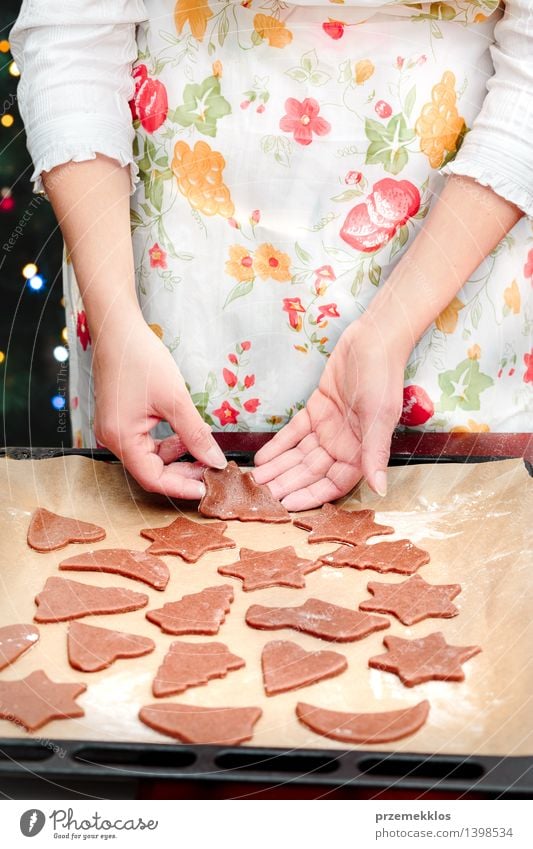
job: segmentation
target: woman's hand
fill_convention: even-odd
[[[133,309],[131,315],[115,325],[113,334],[101,333],[95,341],[93,359],[94,383],[96,405],[94,425],[97,440],[122,460],[126,468],[146,490],[162,493],[170,497],[199,499],[206,489],[201,481],[204,466],[199,463],[173,462],[187,450],[203,464],[223,468],[226,463],[223,453],[216,443],[208,426],[194,407],[182,377],[170,353],[147,325],[138,309]],[[160,420],[167,420],[177,435],[158,443],[150,436],[150,431]]]
[[[309,509],[346,495],[364,475],[375,492],[384,495],[386,491],[386,469],[389,457],[392,432],[401,414],[403,391],[403,372],[409,351],[405,344],[401,344],[361,318],[344,331],[327,363],[318,387],[310,397],[305,407],[256,454],[254,477],[259,484],[267,483],[274,497],[279,498],[287,509],[295,511]]]

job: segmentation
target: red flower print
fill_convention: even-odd
[[[135,91],[134,96],[129,105],[134,119],[139,119],[145,132],[154,133],[163,124],[166,119],[168,111],[168,100],[165,86],[158,80],[148,77],[146,65],[141,64],[133,69],[133,78],[135,82]]]
[[[149,249],[150,261],[151,268],[158,267],[165,269],[167,268],[167,255],[165,251],[157,244],[159,243],[156,243]]]
[[[251,342],[249,341],[244,341],[242,342],[241,343],[241,347],[243,351],[247,351],[250,350],[251,346]]]
[[[357,251],[372,252],[388,243],[399,228],[405,224],[407,220],[418,212],[420,205],[420,194],[415,185],[406,180],[401,181],[386,177],[374,184],[372,193],[363,201],[350,210],[340,231],[341,238]]]
[[[337,307],[338,306],[334,303],[319,306],[319,311],[317,317],[317,323],[320,323],[325,317],[332,318],[340,317]]]
[[[324,294],[327,289],[327,281],[333,281],[337,278],[331,265],[325,265],[315,270],[315,293],[320,296]]]
[[[434,415],[434,405],[427,393],[422,387],[415,385],[409,385],[403,389],[403,406],[400,424],[407,426],[418,426],[423,424]]]
[[[386,102],[380,99],[375,105],[375,110],[379,117],[386,118],[390,117],[392,113],[392,109],[390,105]]]
[[[228,401],[224,401],[218,409],[213,411],[213,415],[218,417],[221,425],[236,424],[240,413],[230,405]]]
[[[357,185],[361,181],[363,176],[361,172],[352,170],[347,173],[344,179],[344,182],[349,185]]]
[[[251,214],[250,218],[252,222],[256,224],[259,223],[261,215],[260,210],[256,209]]]
[[[244,385],[246,389],[248,389],[252,387],[255,383],[255,375],[246,375],[244,379]]]
[[[404,58],[400,56],[397,56],[396,62],[396,66],[399,70],[400,69],[403,67],[404,62]]]
[[[337,40],[341,38],[344,32],[344,25],[342,22],[330,19],[329,21],[322,24],[323,29],[332,39]]]
[[[283,131],[293,133],[294,140],[298,143],[304,145],[309,145],[313,139],[313,133],[322,137],[331,131],[331,124],[319,116],[320,107],[318,102],[313,98],[306,98],[302,101],[289,97],[285,102],[286,114],[280,119],[279,126]]]
[[[89,329],[87,323],[86,315],[85,311],[80,311],[77,315],[77,335],[84,351],[88,349],[87,348],[91,343],[91,338]]]
[[[523,377],[523,381],[527,383],[529,382],[533,382],[533,347],[528,355],[528,353],[524,354],[524,363],[526,367],[526,370]]]
[[[233,388],[237,385],[237,376],[231,371],[224,367],[223,372],[223,377],[228,387]]]
[[[530,278],[533,286],[533,247],[529,252],[523,272],[526,279]]]
[[[256,398],[244,402],[243,406],[246,411],[250,413],[255,413],[260,405],[260,400]]]
[[[228,355],[228,359],[232,364],[237,365],[238,363],[238,359],[236,355],[232,353]]]
[[[305,309],[302,304],[300,298],[285,298],[283,301],[283,305],[282,309],[288,313],[290,326],[297,331],[301,330],[302,324],[300,313],[305,313]]]

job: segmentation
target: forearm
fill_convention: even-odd
[[[42,174],[43,183],[51,202],[72,260],[92,336],[96,340],[104,328],[111,328],[115,331],[141,315],[135,291],[134,265],[129,213],[130,195],[130,178],[128,169],[109,157],[98,154],[95,159],[78,162],[68,162]]]
[[[522,211],[489,189],[466,177],[450,177],[420,232],[376,296],[365,314],[358,322],[374,333],[379,329],[380,334],[387,335],[396,347],[400,356],[406,359],[416,343],[442,310],[446,307],[483,260],[522,216]]]

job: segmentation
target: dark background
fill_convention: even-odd
[[[16,91],[19,77],[10,74],[10,65],[14,59],[4,43],[19,11],[21,0],[2,0],[0,11],[0,122],[9,114],[14,120],[11,126],[0,125],[0,348],[5,357],[0,364],[2,427],[0,442],[9,445],[51,446],[71,443],[69,418],[53,407],[52,398],[64,387],[68,364],[58,362],[53,355],[54,347],[65,344],[62,334],[65,322],[62,300],[61,264],[62,256],[62,238],[50,202],[33,193],[30,177],[34,168],[26,147],[24,127],[17,108]],[[38,291],[32,291],[21,270],[30,261],[36,264],[46,284]],[[6,245],[11,236],[16,240],[13,246]],[[19,235],[14,229],[18,226],[23,227]]]

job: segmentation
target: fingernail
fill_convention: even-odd
[[[205,485],[201,482],[199,482],[198,487],[198,496],[200,499],[203,498],[206,493],[206,489]]]
[[[212,446],[208,451],[206,455],[206,459],[211,467],[219,469],[223,469],[227,466],[227,461],[221,449],[217,446]]]
[[[375,475],[374,480],[375,484],[374,487],[377,493],[378,494],[383,497],[387,494],[387,477],[385,471],[378,471]]]

